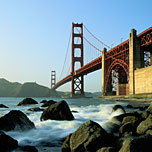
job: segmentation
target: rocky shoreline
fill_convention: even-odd
[[[25,131],[33,129],[36,129],[34,122],[31,121],[22,111],[18,110],[11,110],[11,111],[4,115],[5,116],[0,117],[0,152],[7,152],[13,150],[22,152],[38,152],[38,149],[37,151],[36,147],[28,145],[24,146],[20,146],[18,145],[18,141],[7,135],[7,131]],[[42,111],[42,113],[40,119],[41,121],[45,121],[49,119],[54,120],[62,120],[60,121],[67,120],[74,120],[74,116],[73,116],[67,103],[63,100],[59,102],[54,101],[50,100],[52,101],[43,101],[41,106],[42,108],[45,107],[45,109],[42,109],[38,107],[28,109],[28,110],[33,112]],[[25,106],[29,105],[38,104],[34,99],[30,98],[24,98],[20,103],[19,102],[17,106]],[[6,106],[5,105],[1,105],[1,108],[6,108]]]
[[[114,106],[111,112],[111,115],[116,112],[119,111],[120,114],[113,117],[109,120],[102,126],[95,122],[91,120],[84,123],[73,133],[67,136],[63,141],[62,148],[62,152],[151,152],[150,148],[152,141],[152,104],[145,102],[141,104],[137,104],[136,105],[137,101],[132,101],[127,105],[122,107],[121,103]],[[13,150],[20,151],[37,152],[36,147],[28,145],[22,147],[18,145],[18,141],[7,135],[6,131],[13,130],[23,130],[21,131],[27,130],[36,129],[34,123],[30,120],[28,118],[22,111],[17,110],[13,110],[8,113],[0,118],[0,151],[9,151]],[[48,101],[45,100],[40,102],[42,103],[41,107],[36,107],[28,110],[33,112],[42,111],[40,119],[41,121],[45,121],[49,119],[54,120],[58,120],[62,121],[67,120],[71,121],[75,119],[67,103],[64,101],[57,102],[52,100]],[[17,105],[20,106],[26,106],[30,104],[39,104],[31,98],[26,98]],[[1,107],[3,108],[6,106],[4,105]],[[123,100],[119,100],[120,102]]]
[[[79,127],[74,133],[69,135],[65,140],[62,147],[62,152],[151,152],[152,134],[152,105],[137,106],[137,104],[135,107],[129,104],[125,107],[120,106],[122,105],[115,105],[113,108],[112,112],[119,110],[123,113],[121,115],[115,116],[111,119],[105,124],[106,128],[106,130],[101,126],[95,122],[93,121],[88,121]]]

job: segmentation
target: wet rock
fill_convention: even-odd
[[[126,138],[123,143],[123,145],[120,150],[119,152],[151,152],[151,150],[152,136],[150,135],[141,135],[143,136],[136,137]]]
[[[6,105],[2,104],[0,104],[0,108],[8,108]]]
[[[148,134],[152,135],[152,130],[148,130],[147,129],[146,134]]]
[[[3,152],[7,152],[15,149],[18,147],[18,143],[17,140],[16,140],[2,132],[1,130],[0,133],[0,151]]]
[[[73,116],[67,103],[63,100],[63,101],[58,102],[51,105],[43,111],[43,112],[40,118],[41,122],[43,120],[53,119],[51,120],[73,120],[74,118],[74,116]]]
[[[46,103],[47,101],[48,100],[43,100],[39,103]]]
[[[147,117],[151,114],[147,111],[146,111],[142,113],[141,116],[143,119],[149,118]]]
[[[135,116],[126,116],[128,117],[124,117],[122,123],[123,124],[125,124],[131,122],[139,121],[141,117],[137,116],[139,117]]]
[[[140,106],[136,108],[140,110],[140,111],[144,111],[146,109],[144,107]]]
[[[10,131],[11,130],[26,130],[35,128],[35,126],[33,122],[29,120],[29,118],[22,112],[18,110],[13,110],[11,111],[5,115],[0,118],[0,130]]]
[[[71,152],[70,145],[70,139],[72,134],[68,135],[64,141],[63,145],[62,146],[62,152]]]
[[[99,152],[117,152],[119,151],[115,148],[111,147],[104,147],[96,151]]]
[[[33,104],[37,104],[39,103],[34,100],[35,99],[30,98],[26,98],[22,100],[18,105],[19,106]]]
[[[126,107],[130,109],[133,109],[134,107],[132,105],[128,104]]]
[[[21,147],[20,150],[24,152],[38,152],[38,150],[33,146],[23,146],[25,147]]]
[[[74,110],[70,111],[73,113],[78,113],[78,111]]]
[[[141,117],[141,116],[138,112],[134,111],[132,112],[121,114],[117,116],[111,117],[113,118],[109,121],[111,121],[119,125],[121,125],[124,118],[130,116],[134,116],[138,118],[139,120]]]
[[[114,112],[118,110],[122,113],[126,113],[125,109],[120,105],[116,105],[112,108],[112,112]]]
[[[50,100],[48,101],[43,103],[41,107],[47,107],[55,103],[58,103],[56,101]]]
[[[147,130],[152,129],[152,115],[150,114],[148,118],[140,123],[137,128],[137,133],[140,134],[144,134]]]
[[[70,138],[70,141],[66,142],[66,143],[71,145],[66,146],[71,148],[69,149],[73,152],[83,152],[85,151],[94,152],[103,147],[105,147],[111,144],[112,142],[111,136],[109,136],[109,135],[100,125],[95,122],[91,121],[87,121],[78,128],[71,136],[66,138]],[[64,150],[63,148],[62,151]]]
[[[34,107],[36,108],[32,108],[28,109],[28,111],[39,112],[39,111],[43,111],[44,110],[38,107]]]
[[[125,136],[136,135],[136,129],[139,123],[139,122],[137,119],[136,121],[132,121],[124,124],[119,128],[119,132],[121,136]]]

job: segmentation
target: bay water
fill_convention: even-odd
[[[40,117],[42,113],[43,112],[33,112],[28,110],[29,108],[40,107],[41,107],[42,103],[39,103],[43,100],[52,100],[59,101],[64,100],[60,98],[34,98],[39,104],[35,105],[21,106],[17,106],[18,103],[24,99],[25,98],[0,98],[0,104],[4,104],[10,108],[0,108],[0,117],[12,110],[20,110],[25,113],[30,120],[34,122],[36,129],[34,129],[27,131],[12,131],[4,132],[8,135],[12,137],[17,140],[20,146],[22,146],[29,145],[34,146],[41,152],[61,152],[61,147],[66,136],[78,129],[83,123],[89,120],[90,120],[94,121],[98,123],[106,130],[106,128],[104,125],[109,119],[116,115],[120,115],[119,111],[112,113],[112,108],[115,104],[119,104],[119,102],[118,101],[101,99],[97,97],[93,97],[95,98],[91,98],[69,99],[64,99],[67,102],[71,110],[72,111],[76,111],[72,113],[74,114],[75,120],[69,121],[58,121],[54,120],[40,121]],[[16,151],[18,150],[14,150],[14,152]]]

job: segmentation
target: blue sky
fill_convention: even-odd
[[[72,22],[84,23],[90,31],[98,37],[102,41],[110,46],[118,45],[120,42],[128,39],[130,30],[135,27],[138,34],[152,25],[152,19],[151,21],[152,12],[151,8],[152,4],[151,0],[129,0],[125,1],[119,0],[76,0],[78,1],[70,0],[0,0],[0,77],[5,78],[13,82],[35,82],[50,87],[50,71],[55,69],[57,72],[57,79],[59,78],[66,52],[69,36],[71,29]],[[101,91],[101,70],[85,76],[85,91]],[[65,91],[70,90],[70,83],[61,87],[59,90]],[[67,65],[71,63],[69,53]]]

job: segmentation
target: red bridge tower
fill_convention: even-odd
[[[51,71],[51,89],[55,86],[56,82],[56,71]]]
[[[72,77],[72,88],[71,97],[74,97],[79,96],[79,97],[84,95],[84,80],[83,75],[78,76],[74,76],[76,75],[75,70],[75,65],[76,67],[75,63],[78,62],[80,63],[80,67],[84,66],[83,65],[83,24],[76,24],[72,23],[72,73],[71,71]],[[77,40],[77,39],[80,39],[79,44]],[[79,56],[75,55],[78,54],[79,54]]]

